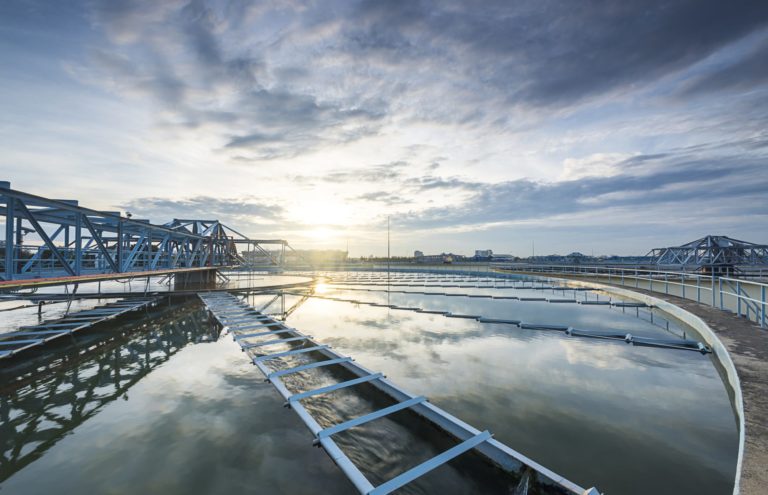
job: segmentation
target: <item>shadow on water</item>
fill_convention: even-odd
[[[129,389],[187,345],[193,343],[216,342],[219,332],[194,313],[202,313],[199,303],[189,302],[173,309],[149,315],[140,320],[128,322],[118,326],[103,326],[65,347],[38,353],[33,357],[0,369],[0,482],[42,456],[69,433],[99,412],[104,406],[126,395]]]

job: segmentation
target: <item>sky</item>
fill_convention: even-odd
[[[734,0],[514,1],[295,1],[273,2],[194,0],[3,0],[0,4],[0,176],[16,189],[52,198],[77,199],[86,207],[127,212],[160,224],[175,218],[216,218],[253,238],[285,238],[297,249],[349,249],[351,256],[385,255],[387,216],[391,222],[392,254],[492,251],[519,255],[565,253],[641,255],[656,247],[678,245],[712,233],[768,244],[768,2]]]

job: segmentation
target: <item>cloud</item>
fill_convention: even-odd
[[[73,67],[73,73],[83,80],[103,85],[121,94],[150,97],[164,110],[156,115],[164,127],[186,129],[205,128],[220,135],[224,152],[234,151],[240,159],[257,160],[296,156],[313,150],[320,146],[350,142],[375,133],[387,112],[385,101],[375,98],[321,97],[309,88],[297,89],[274,79],[276,74],[293,78],[298,72],[275,67],[265,62],[265,48],[254,39],[249,49],[243,50],[229,38],[228,30],[238,24],[233,17],[243,11],[221,9],[215,4],[201,1],[179,2],[110,2],[95,2],[92,14],[94,24],[102,28],[112,46],[93,48],[89,66]],[[247,47],[254,26],[241,26],[244,43]]]
[[[768,24],[768,4],[759,0],[746,2],[737,9],[716,0],[685,0],[672,3],[658,1],[631,1],[612,4],[596,3],[575,9],[568,1],[484,2],[482,8],[459,2],[388,2],[385,7],[375,2],[361,2],[344,31],[346,44],[340,48],[360,57],[385,58],[388,63],[406,65],[437,59],[444,63],[438,70],[450,78],[458,73],[471,74],[486,87],[502,92],[508,101],[539,105],[568,104],[581,99],[655,80],[667,74],[681,70]]]
[[[689,220],[698,213],[701,228],[753,221],[760,233],[765,223],[765,161],[768,156],[765,53],[768,48],[768,2],[745,0],[737,8],[716,0],[588,2],[576,8],[566,0],[488,1],[478,5],[457,0],[280,2],[198,0],[86,0],[66,10],[45,2],[10,2],[0,19],[0,62],[15,67],[0,95],[13,118],[4,123],[5,166],[22,178],[42,168],[52,150],[62,158],[61,177],[90,178],[94,166],[119,162],[121,171],[91,189],[103,191],[109,179],[122,196],[114,199],[138,214],[165,220],[178,216],[215,216],[236,223],[306,228],[283,219],[304,218],[314,204],[351,213],[343,217],[364,233],[384,210],[403,221],[402,228],[473,232],[488,229],[501,239],[512,225],[591,224]],[[254,179],[269,186],[250,196]],[[136,181],[132,190],[119,182],[123,174]],[[197,181],[172,180],[194,171]],[[221,198],[214,186],[229,188]],[[126,202],[121,198],[153,196]]]
[[[729,59],[712,69],[692,78],[684,83],[679,91],[679,96],[688,96],[707,95],[728,90],[743,91],[764,91],[764,86],[768,79],[768,66],[765,62],[768,51],[768,39],[763,39],[760,43],[752,47],[740,56]]]
[[[253,160],[299,155],[330,144],[345,143],[377,134],[392,116],[465,125],[510,125],[508,112],[518,106],[563,108],[584,100],[633,89],[686,68],[767,25],[768,4],[761,1],[744,2],[738,10],[716,0],[634,1],[575,9],[565,1],[484,2],[482,9],[462,2],[334,2],[297,7],[287,4],[249,8],[242,5],[225,8],[217,3],[197,0],[162,2],[94,1],[91,17],[112,44],[93,51],[91,78],[105,79],[120,90],[151,94],[167,113],[166,122],[189,127],[221,124],[222,150],[245,149]],[[752,64],[763,50],[757,50],[736,69],[691,84],[690,92],[764,81],[763,64]]]
[[[136,217],[150,218],[153,222],[164,223],[175,218],[212,220],[216,219],[231,225],[235,228],[244,222],[250,226],[271,224],[281,219],[284,212],[282,205],[263,203],[253,198],[228,199],[205,196],[198,196],[193,198],[175,199],[152,197],[135,199],[118,206],[118,208],[129,211]]]
[[[571,180],[594,176],[600,176],[604,177],[616,175],[621,173],[620,165],[631,159],[632,154],[624,153],[597,153],[586,157],[577,159],[571,158],[564,160],[563,167],[563,171],[560,177],[564,180]],[[630,163],[637,163],[636,161]]]
[[[483,183],[467,181],[458,177],[450,177],[424,176],[414,180],[410,185],[414,185],[417,190],[422,191],[446,189],[455,189],[474,190],[483,185],[481,184]]]
[[[324,182],[337,184],[344,183],[379,183],[384,182],[393,183],[397,183],[404,179],[405,175],[403,171],[409,167],[409,163],[404,161],[389,162],[391,163],[368,165],[362,165],[356,168],[341,169],[331,170],[321,175],[313,176],[298,175],[290,178],[297,183],[315,184],[319,182]]]
[[[605,221],[609,211],[618,210],[618,218],[631,218],[626,209],[659,214],[654,220],[675,222],[675,215],[664,216],[661,212],[672,204],[691,209],[706,205],[715,207],[724,213],[727,209],[733,209],[745,218],[767,214],[768,207],[756,208],[758,204],[768,205],[768,177],[765,173],[764,157],[752,158],[736,156],[698,156],[680,153],[641,157],[637,156],[605,166],[620,172],[600,176],[586,175],[576,179],[557,182],[540,182],[524,179],[477,185],[472,195],[463,203],[454,207],[433,208],[408,214],[397,221],[402,227],[417,229],[474,226],[478,228],[494,224],[535,220],[563,218],[560,222],[567,222],[568,215],[583,214],[594,217],[587,222],[598,224]],[[624,167],[627,163],[636,165],[642,161],[646,165],[642,168]]]
[[[374,191],[351,198],[353,200],[387,204],[388,205],[398,205],[409,204],[414,201],[403,197],[399,195],[383,191]]]

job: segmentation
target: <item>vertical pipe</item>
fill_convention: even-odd
[[[737,310],[737,316],[741,317],[742,300],[740,283],[737,279],[736,284],[736,288]]]
[[[6,196],[6,208],[5,231],[5,280],[12,280],[14,277],[15,268],[14,251],[14,217],[15,199],[9,196]]]
[[[715,276],[713,271],[711,274],[711,285],[712,307],[716,307],[716,303],[715,284]]]

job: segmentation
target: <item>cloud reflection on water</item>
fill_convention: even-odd
[[[535,331],[371,306],[315,299],[309,301],[292,316],[290,324],[307,331],[371,369],[385,372],[389,378],[411,392],[427,395],[434,403],[479,428],[489,428],[501,440],[561,474],[587,486],[595,484],[608,493],[679,493],[679,489],[713,495],[731,490],[738,433],[727,393],[710,357],[692,352],[632,346],[619,342],[572,339],[558,332]],[[633,333],[669,336],[662,329],[636,317],[634,311],[624,313],[607,308],[512,301],[391,294],[391,303],[497,317],[520,317],[606,330],[625,329]],[[387,296],[383,294],[339,291],[331,295],[366,301]],[[335,313],[335,322],[317,320],[316,314]]]

